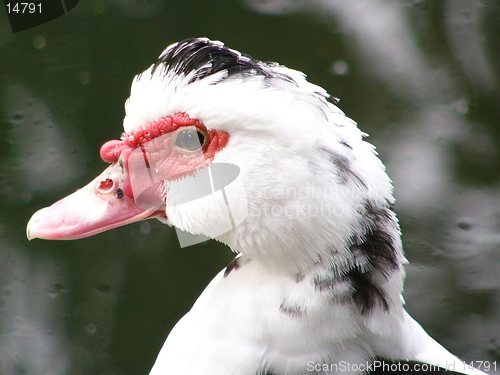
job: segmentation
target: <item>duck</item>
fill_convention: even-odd
[[[268,375],[414,373],[458,373],[479,375],[485,373],[469,366],[438,343],[406,312],[402,295],[407,260],[403,253],[400,228],[394,209],[393,185],[373,145],[323,88],[308,81],[305,74],[276,63],[264,62],[207,38],[190,38],[169,45],[152,65],[134,78],[126,104],[121,138],[104,142],[99,155],[109,166],[86,186],[32,215],[27,226],[27,239],[69,240],[83,238],[139,221],[155,218],[176,229],[181,247],[209,239],[223,242],[236,254],[234,260],[209,283],[192,307],[171,330],[151,370],[150,375],[188,374],[193,375]]]

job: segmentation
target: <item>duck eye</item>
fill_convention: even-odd
[[[175,145],[183,150],[188,151],[195,151],[203,148],[206,142],[206,138],[207,138],[205,133],[198,129],[185,129],[180,131],[177,136],[175,141]]]

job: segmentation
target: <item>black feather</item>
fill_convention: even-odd
[[[164,69],[165,74],[172,71],[179,75],[183,74],[186,75],[192,74],[189,83],[205,78],[219,72],[223,71],[227,72],[226,78],[237,75],[258,75],[268,78],[281,78],[289,81],[293,81],[289,76],[276,72],[271,68],[277,64],[264,63],[249,56],[228,48],[220,42],[216,42],[205,39],[191,38],[179,42],[173,45],[163,53],[153,67],[152,74],[158,69]]]
[[[362,314],[366,314],[378,305],[388,311],[389,305],[385,292],[380,284],[383,278],[388,279],[393,272],[399,268],[398,250],[394,233],[399,232],[394,214],[390,208],[385,206],[380,207],[369,201],[364,204],[364,211],[362,215],[367,230],[363,236],[356,235],[352,237],[351,242],[350,250],[353,254],[357,254],[367,260],[369,266],[362,270],[356,267],[350,270],[346,275],[354,289],[353,297],[354,301],[360,310]]]

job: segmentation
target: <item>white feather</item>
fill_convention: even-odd
[[[193,82],[194,72],[184,74],[152,66],[133,80],[130,98],[126,102],[125,132],[129,132],[163,116],[184,112],[202,121],[207,127],[226,131],[231,135],[227,146],[216,154],[213,163],[234,163],[239,169],[249,215],[238,226],[224,233],[219,232],[225,208],[209,198],[178,206],[166,204],[169,223],[185,231],[204,234],[223,242],[242,255],[239,259],[240,267],[224,277],[222,272],[211,282],[190,311],[171,332],[150,375],[180,374],[201,375],[252,375],[270,369],[277,374],[304,375],[307,363],[366,363],[376,355],[391,359],[413,359],[446,367],[458,359],[434,341],[404,310],[401,296],[404,275],[403,266],[404,260],[396,218],[388,219],[387,235],[394,239],[395,261],[400,265],[385,278],[380,276],[378,283],[387,300],[388,310],[377,308],[364,315],[352,301],[342,302],[342,298],[352,292],[353,284],[339,282],[326,293],[319,291],[314,279],[331,272],[341,275],[353,267],[366,272],[371,265],[363,255],[356,257],[349,247],[354,236],[364,237],[367,229],[366,202],[385,207],[394,202],[391,182],[372,145],[363,140],[364,135],[340,109],[327,101],[328,94],[321,88],[308,82],[302,73],[277,65],[269,66],[275,73],[288,76],[290,80],[252,75],[227,76],[227,72],[223,71]],[[340,182],[342,162],[348,163],[350,179]],[[341,155],[337,166],[328,155]],[[162,56],[179,46],[175,44],[165,50]],[[363,373],[353,370],[344,374]]]

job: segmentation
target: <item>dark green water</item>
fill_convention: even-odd
[[[90,238],[72,242],[26,241],[25,226],[32,213],[85,184],[104,167],[97,152],[103,141],[118,137],[132,77],[150,65],[167,44],[190,36],[208,36],[264,60],[273,60],[307,73],[310,79],[341,99],[340,107],[369,133],[394,181],[408,265],[405,297],[409,311],[444,345],[466,360],[500,361],[500,48],[500,1],[411,1],[261,0],[231,1],[87,0],[65,16],[30,30],[12,35],[3,10],[0,16],[0,374],[74,374],[147,374],[169,330],[188,309],[211,278],[232,258],[229,250],[214,242],[180,249],[174,231],[156,222],[136,224]]]

